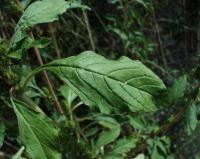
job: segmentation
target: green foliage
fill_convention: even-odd
[[[186,153],[178,148],[186,146],[199,137],[194,133],[198,131],[199,87],[199,77],[194,77],[193,70],[198,70],[196,65],[194,68],[176,66],[176,70],[170,63],[177,63],[170,55],[169,46],[174,45],[173,41],[168,44],[163,43],[169,35],[162,36],[163,32],[175,34],[158,23],[163,20],[161,15],[157,15],[169,1],[163,2],[147,0],[124,1],[126,0],[89,1],[73,0],[35,0],[15,1],[6,2],[0,2],[0,4],[8,3],[0,13],[0,17],[4,22],[0,24],[0,46],[0,144],[1,150],[0,157],[7,157],[7,152],[14,159],[125,159],[129,158],[138,159],[171,159],[184,157],[176,154],[177,152]],[[185,25],[191,23],[185,23],[184,44],[185,57],[195,59],[187,55],[191,48],[187,44],[187,33],[194,30]],[[190,158],[198,158],[200,150],[194,150],[194,154],[190,155]],[[24,53],[31,53],[35,51],[38,61],[36,61],[34,55]],[[22,15],[18,22],[14,21],[21,13]],[[183,144],[177,148],[176,142],[183,142]],[[84,51],[91,47],[94,51]],[[13,8],[13,13],[6,13]],[[186,142],[183,136],[189,137]],[[102,52],[103,56],[94,52]],[[183,19],[187,20],[186,14]],[[7,19],[11,19],[8,24]],[[177,40],[176,35],[173,39]],[[166,16],[164,20],[168,20]],[[70,9],[79,8],[76,10]]]
[[[155,96],[163,90],[165,90],[165,87],[162,81],[150,70],[139,61],[133,61],[125,57],[122,58],[117,61],[108,60],[101,56],[90,52],[86,52],[76,56],[64,59],[53,61],[40,68],[42,69],[50,69],[67,83],[80,97],[85,103],[91,106],[98,106],[102,113],[108,113],[117,108],[122,110],[128,107],[130,111],[135,112],[139,111],[143,111],[147,112],[157,110],[153,102],[153,97]]]
[[[180,77],[176,80],[175,81],[172,86],[173,87],[170,87],[168,91],[169,97],[169,102],[172,103],[178,102],[178,100],[180,100],[184,95],[186,90],[187,84],[187,77],[185,76],[181,76],[183,77]]]
[[[20,136],[22,142],[26,147],[26,151],[31,158],[44,159],[61,159],[61,154],[57,151],[58,147],[56,147],[60,144],[58,144],[59,138],[58,140],[59,134],[59,129],[55,128],[52,122],[47,116],[42,113],[38,112],[35,112],[29,108],[26,104],[12,99],[12,104],[14,108],[14,110],[17,116],[19,128]]]
[[[150,150],[149,148],[151,158],[153,159],[156,158],[164,159],[168,156],[170,155],[167,153],[170,153],[170,142],[169,138],[168,138],[164,136],[165,137],[159,138],[153,139],[155,140],[150,139],[147,141],[149,145],[151,148]]]
[[[5,131],[5,127],[3,123],[3,122],[0,121],[0,149],[2,147],[4,139]]]
[[[71,108],[72,104],[72,103],[77,97],[76,93],[68,86],[66,85],[64,85],[60,87],[59,90],[62,96],[64,97],[66,105],[68,108],[69,110]]]
[[[41,46],[43,47],[44,46],[40,41],[40,45],[36,45],[39,43],[36,41],[34,41],[33,37],[29,37],[26,31],[32,27],[38,24],[52,22],[56,20],[58,20],[58,16],[62,14],[67,10],[71,8],[79,8],[88,9],[88,7],[80,4],[81,3],[75,2],[77,1],[73,2],[62,0],[60,0],[56,1],[56,5],[55,6],[55,1],[51,0],[44,0],[40,1],[37,1],[31,4],[25,11],[17,24],[16,29],[15,27],[15,32],[10,43],[10,47],[9,56],[15,58],[20,59],[22,55],[21,54],[28,49],[34,46],[35,47],[41,48]]]
[[[117,158],[122,159],[126,156],[122,156],[127,153],[136,146],[137,141],[138,140],[132,137],[126,137],[128,138],[121,139],[116,142],[117,143],[113,145],[112,150],[112,151],[107,154],[106,153],[105,159],[113,158],[113,159]]]
[[[194,131],[197,126],[198,122],[197,117],[197,107],[193,102],[192,104],[188,106],[186,114],[187,131],[188,135],[191,135],[193,131]]]
[[[99,124],[108,129],[109,130],[105,130],[102,134],[101,132],[100,136],[97,141],[95,145],[95,148],[98,149],[114,141],[120,134],[120,126],[114,119],[107,117],[99,117],[96,119]]]

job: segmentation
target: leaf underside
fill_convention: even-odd
[[[134,61],[126,57],[123,57],[116,61],[107,59],[99,55],[89,51],[87,51],[79,55],[54,61],[44,66],[51,70],[64,80],[79,96],[85,103],[91,106],[98,106],[103,113],[109,113],[113,109],[117,108],[124,109],[129,108],[132,112],[143,111],[147,112],[156,110],[153,100],[153,96],[158,95],[160,91],[165,90],[165,86],[161,80],[149,69],[140,62],[138,61]]]

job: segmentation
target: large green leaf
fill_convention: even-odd
[[[32,158],[35,159],[61,159],[61,154],[57,151],[59,130],[55,128],[51,121],[45,114],[41,113],[35,112],[28,107],[25,103],[20,102],[16,100],[12,100],[12,105],[13,103],[14,110],[17,116],[20,135],[21,140],[24,145],[25,145],[27,154]]]
[[[65,59],[56,60],[42,67],[41,69],[49,69],[53,71],[61,78],[66,81],[69,86],[75,91],[86,104],[93,106],[98,106],[103,113],[109,113],[113,109],[127,109],[127,105],[132,112],[143,111],[147,112],[156,110],[153,100],[153,96],[156,96],[160,91],[165,90],[165,86],[161,80],[149,69],[140,62],[138,61],[134,61],[126,57],[123,57],[116,61],[107,59],[99,55],[89,51],[87,51],[77,56],[73,56]]]
[[[3,122],[0,121],[0,149],[3,144],[3,142],[5,134],[5,127],[3,123]]]

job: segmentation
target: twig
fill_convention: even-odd
[[[19,148],[13,145],[7,141],[4,140],[4,144],[9,147],[13,149],[14,150],[18,151]]]
[[[159,51],[160,49],[162,59],[165,69],[167,69],[168,65],[167,64],[167,60],[166,59],[164,50],[162,46],[163,45],[162,42],[161,38],[158,24],[156,20],[155,8],[154,8],[152,0],[151,0],[152,8],[152,14],[154,18],[153,23],[154,21],[156,36],[157,36]]]
[[[93,38],[92,39],[92,35],[89,23],[88,17],[84,9],[82,10],[84,18],[84,19],[88,33],[90,41],[91,46],[93,51],[97,50],[96,49]]]
[[[150,135],[150,137],[154,137],[159,135],[169,130],[170,129],[177,123],[181,120],[186,110],[186,106],[182,108],[178,111],[178,112],[174,117],[172,121],[169,123],[160,127],[156,132],[152,132]]]
[[[49,77],[46,71],[44,71],[43,74],[48,86],[49,90],[52,95],[55,102],[55,106],[58,111],[62,114],[64,114],[64,111],[63,111],[61,106],[57,98],[52,85],[50,81]],[[43,61],[41,57],[40,52],[38,48],[34,47],[34,51],[38,61],[41,66],[44,65]],[[20,6],[21,6],[20,2],[18,1],[20,0],[16,0],[16,3]],[[34,33],[30,32],[30,36],[33,38],[34,38],[33,34]]]
[[[49,90],[52,95],[55,102],[55,106],[58,111],[62,114],[64,114],[64,111],[63,111],[61,106],[54,91],[54,90],[48,75],[46,71],[44,71],[43,74],[47,83]],[[35,54],[40,65],[41,66],[45,65],[44,64],[42,59],[40,55],[40,52],[38,48],[34,47]],[[34,38],[33,34],[31,33],[33,32],[30,32],[30,36],[33,38]]]
[[[52,40],[55,51],[58,59],[62,58],[61,57],[61,55],[58,45],[54,32],[53,25],[51,24],[47,25],[49,26],[50,33],[52,37]]]

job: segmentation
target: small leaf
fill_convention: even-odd
[[[17,43],[16,42],[16,46],[12,46],[14,47],[9,50],[8,56],[16,59],[21,59],[22,56],[24,52],[33,47],[42,48],[46,47],[50,42],[49,38],[46,38],[34,39],[28,36],[26,36],[26,37]]]
[[[25,148],[24,146],[11,158],[14,159],[22,159],[22,157],[21,156]]]
[[[87,105],[94,106],[98,106],[102,113],[109,113],[113,109],[125,109],[129,108],[133,112],[143,111],[148,112],[157,110],[153,100],[153,96],[159,95],[160,91],[165,90],[165,86],[161,80],[150,70],[139,61],[133,61],[127,57],[123,57],[116,61],[106,59],[99,55],[89,51],[87,51],[77,56],[73,56],[65,59],[56,60],[42,67],[42,69],[48,69],[52,71],[67,83]]]
[[[43,38],[33,40],[31,47],[42,48],[44,48],[49,45],[50,41],[50,39],[48,38],[43,37]]]
[[[174,82],[174,83],[171,88],[170,87],[168,92],[169,96],[169,100],[171,103],[176,102],[182,97],[183,97],[186,89],[187,83],[187,76],[183,76],[179,78]]]
[[[114,144],[112,150],[110,150],[108,154],[107,153],[105,157],[106,159],[109,158],[111,156],[115,156],[119,158],[121,156],[122,159],[125,158],[122,156],[126,156],[126,152],[127,153],[136,146],[137,141],[138,140],[132,137],[126,137],[128,138],[121,139],[116,142],[116,144]]]
[[[66,101],[67,106],[70,108],[72,103],[77,97],[76,93],[68,86],[66,85],[62,86],[59,88],[59,90],[60,92],[65,99]]]
[[[138,140],[132,137],[128,137],[117,141],[116,146],[115,144],[112,150],[113,153],[118,154],[123,154],[128,152],[136,146],[137,141]]]
[[[162,138],[156,137],[158,138],[150,139],[150,138],[147,140],[148,146],[149,144],[148,149],[149,153],[152,159],[155,159],[153,158],[158,159],[156,158],[163,159],[164,159],[170,154],[168,153],[169,151],[171,143],[170,145],[170,139],[168,137],[164,136],[160,137]]]
[[[0,121],[0,149],[2,147],[4,139],[5,133],[5,124],[4,126],[3,122]]]
[[[16,100],[12,99],[12,104],[14,108],[14,110],[17,116],[20,135],[21,140],[24,145],[25,145],[27,154],[32,158],[35,159],[61,159],[61,155],[58,151],[57,149],[58,143],[58,138],[59,130],[55,128],[51,121],[45,114],[36,112],[30,109],[26,104]]]
[[[145,159],[145,155],[143,154],[139,154],[133,159]]]
[[[128,121],[131,126],[136,130],[138,130],[143,131],[147,129],[146,125],[145,124],[141,118],[137,116],[138,117],[134,116],[128,116],[129,120]]]
[[[106,145],[112,142],[119,136],[120,132],[120,131],[119,127],[113,127],[112,129],[105,131],[104,132],[100,134],[100,136],[97,141],[95,148],[98,149],[101,147]]]
[[[193,102],[193,104],[188,106],[186,113],[187,130],[189,136],[190,135],[191,135],[193,131],[194,131],[196,127],[198,122],[197,117],[197,109],[195,104]]]
[[[107,117],[99,117],[96,119],[98,123],[108,129],[104,131],[100,134],[100,136],[97,141],[96,144],[95,148],[98,149],[101,147],[106,145],[112,142],[119,136],[120,132],[120,126],[113,118]]]

